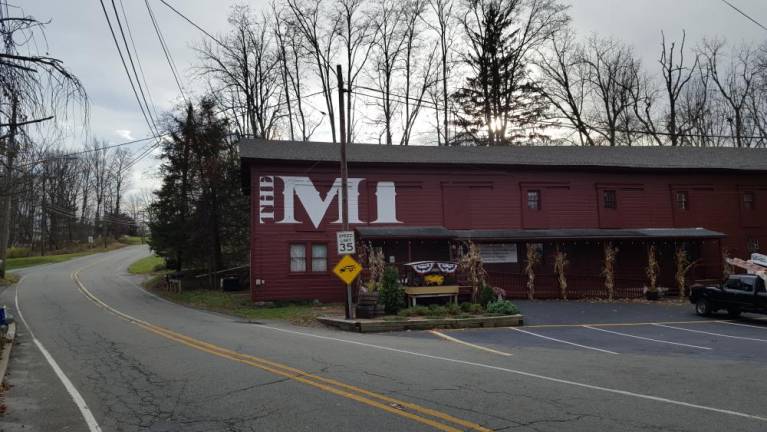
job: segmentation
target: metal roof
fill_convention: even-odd
[[[418,227],[396,226],[376,227],[366,226],[355,228],[362,238],[375,239],[410,239],[414,238],[429,239],[473,240],[480,241],[487,240],[506,241],[551,240],[571,240],[575,239],[592,240],[599,240],[642,239],[648,240],[657,239],[700,240],[725,238],[726,234],[702,228],[655,228],[633,229],[529,229],[467,230],[452,230],[442,227]]]
[[[687,147],[604,147],[548,146],[478,147],[396,146],[365,144],[349,144],[347,150],[349,163],[440,164],[506,166],[539,166],[662,169],[692,169],[758,171],[767,171],[767,149],[752,149],[713,147],[709,148]],[[277,141],[258,139],[242,139],[239,144],[241,159],[273,161],[308,162],[338,162],[340,150],[339,144],[315,142]]]

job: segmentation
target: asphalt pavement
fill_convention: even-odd
[[[301,431],[397,431],[446,430],[594,431],[598,430],[767,431],[767,398],[764,359],[767,354],[767,328],[760,319],[729,322],[722,317],[706,320],[695,317],[688,306],[630,305],[546,302],[519,302],[529,325],[522,328],[360,335],[328,329],[295,327],[281,322],[246,323],[238,319],[177,306],[145,292],[124,269],[149,251],[140,246],[25,270],[21,283],[0,293],[0,303],[19,306],[23,318],[9,376],[11,387],[5,394],[7,412],[0,420],[0,431]]]

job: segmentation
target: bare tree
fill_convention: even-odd
[[[276,132],[277,121],[282,117],[282,88],[279,84],[279,53],[274,49],[271,31],[267,23],[267,18],[257,19],[247,6],[235,6],[232,11],[229,20],[233,30],[224,38],[224,46],[205,40],[198,50],[202,60],[200,74],[214,81],[212,94],[217,95],[224,94],[230,98],[224,103],[219,95],[219,101],[233,113],[232,119],[239,127],[242,133],[271,139]]]
[[[441,101],[442,107],[442,119],[443,125],[440,136],[438,136],[438,143],[448,145],[450,141],[449,130],[449,114],[450,93],[448,89],[448,82],[450,75],[452,59],[450,54],[453,44],[454,21],[453,10],[453,0],[430,0],[429,3],[437,24],[432,24],[429,18],[424,19],[428,24],[437,34],[440,53],[440,59],[441,73],[439,79],[442,85]]]
[[[556,117],[563,118],[572,125],[578,136],[577,144],[594,146],[591,128],[586,121],[586,104],[591,95],[589,84],[589,67],[585,60],[584,47],[577,42],[575,33],[571,28],[567,28],[562,31],[554,33],[549,38],[548,49],[539,49],[536,64],[541,75],[544,94],[557,113]]]
[[[323,15],[325,5],[323,0],[287,0],[288,7],[291,13],[289,23],[302,38],[306,51],[313,60],[316,76],[320,80],[321,88],[325,101],[331,134],[333,142],[337,142],[334,103],[335,96],[332,91],[335,86],[335,71],[333,65],[335,50],[335,38],[338,33],[339,17],[335,14],[329,18]]]
[[[400,101],[393,96],[395,85],[394,80],[395,72],[399,68],[400,58],[404,53],[404,47],[406,42],[402,18],[404,11],[401,4],[395,0],[383,0],[373,12],[374,18],[373,25],[374,29],[373,70],[373,78],[377,90],[381,93],[380,104],[382,111],[383,134],[385,138],[385,145],[393,145],[393,129],[394,117]]]
[[[373,47],[374,34],[375,30],[370,17],[364,13],[365,0],[337,0],[337,4],[339,19],[338,33],[342,43],[346,65],[345,84],[348,90],[353,91],[359,76],[365,67]],[[355,138],[354,123],[355,125],[354,93],[349,92],[346,98],[346,136],[347,142],[354,142]]]
[[[405,6],[402,18],[404,25],[404,60],[403,71],[404,77],[403,124],[400,145],[409,145],[416,122],[424,103],[428,90],[437,83],[435,66],[437,49],[436,45],[430,50],[424,52],[425,44],[422,37],[421,22],[426,11],[427,0],[409,0]]]
[[[748,147],[752,144],[749,136],[747,115],[749,99],[756,84],[758,69],[755,65],[755,54],[752,48],[747,46],[741,47],[731,55],[729,65],[723,66],[722,51],[726,45],[723,41],[711,40],[705,42],[702,51],[711,80],[719,91],[720,95],[727,104],[730,114],[727,118],[734,141],[736,147]]]
[[[699,65],[699,56],[695,56],[692,65],[687,64],[685,56],[686,32],[682,32],[682,38],[677,52],[677,42],[673,41],[668,46],[664,33],[662,33],[661,55],[659,61],[661,69],[664,87],[666,94],[667,110],[665,114],[665,128],[672,146],[677,146],[681,144],[683,135],[688,126],[679,121],[683,118],[679,113],[680,99],[683,95],[686,87],[693,78]]]
[[[87,123],[87,94],[77,77],[67,69],[59,59],[37,53],[36,36],[43,36],[45,24],[30,16],[11,16],[7,5],[3,1],[0,6],[0,89],[0,164],[3,168],[2,189],[4,194],[0,196],[0,278],[5,277],[5,264],[10,235],[11,213],[11,198],[18,174],[15,162],[19,152],[18,141],[26,136],[30,127],[39,126],[58,115],[57,122],[43,126],[49,131],[61,131],[56,125],[65,123],[68,114],[77,106],[82,106],[84,123]]]
[[[589,122],[594,126],[593,130],[610,146],[615,146],[623,143],[621,135],[624,126],[631,123],[626,117],[631,116],[633,103],[632,90],[635,86],[637,62],[631,49],[612,39],[603,39],[593,35],[587,42],[585,62],[590,66],[588,78],[595,101],[589,112]]]

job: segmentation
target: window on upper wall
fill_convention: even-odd
[[[754,210],[755,208],[755,194],[752,192],[744,192],[743,195],[743,205],[744,209],[749,210]]]
[[[312,244],[312,254],[311,258],[312,266],[312,272],[327,272],[327,245],[323,244]]]
[[[527,191],[527,205],[528,209],[535,210],[540,210],[541,206],[540,191],[536,190]]]
[[[617,209],[617,195],[615,190],[603,190],[603,204],[604,208],[609,209]]]
[[[680,210],[688,210],[689,206],[688,193],[685,191],[677,191],[675,195],[676,204],[676,208]]]
[[[306,244],[290,244],[290,272],[306,272]]]
[[[748,239],[747,242],[747,249],[749,253],[756,253],[760,252],[760,243],[758,239]]]

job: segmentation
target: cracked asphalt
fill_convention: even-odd
[[[23,281],[0,294],[0,304],[13,305],[16,292],[23,315],[38,341],[46,348],[83,397],[103,431],[410,431],[435,430],[429,425],[331,391],[165,337],[115,315],[83,295],[70,275],[78,269],[83,286],[101,301],[120,312],[206,344],[299,369],[321,379],[336,380],[350,386],[449,415],[494,430],[521,431],[767,431],[767,399],[764,360],[767,355],[767,327],[727,328],[725,324],[700,324],[696,327],[750,338],[721,341],[716,337],[652,327],[620,328],[621,332],[713,347],[704,354],[679,346],[657,347],[647,340],[626,339],[581,328],[551,329],[528,327],[537,333],[617,351],[618,356],[562,344],[503,329],[449,332],[456,339],[512,353],[507,358],[421,332],[362,335],[317,328],[301,328],[278,322],[247,324],[236,319],[177,306],[144,292],[124,269],[149,251],[140,246],[22,271]],[[31,332],[21,324],[8,379],[11,386],[4,396],[8,411],[0,420],[0,431],[89,431],[77,407],[32,340]],[[629,319],[696,320],[688,308],[660,309],[656,318],[650,308],[624,307],[617,317],[613,305],[527,304],[533,323],[564,322],[563,313],[582,320]],[[406,409],[397,403],[388,403],[390,409]]]

